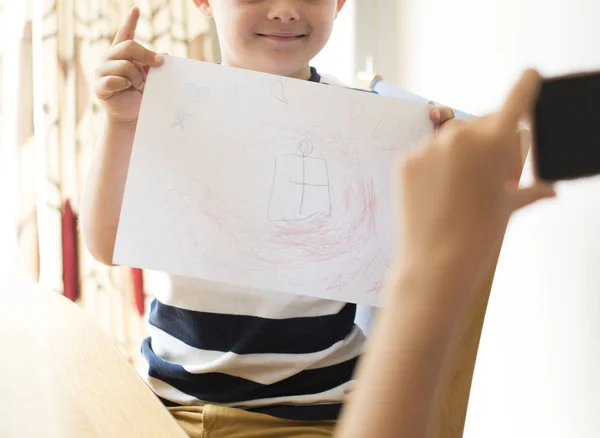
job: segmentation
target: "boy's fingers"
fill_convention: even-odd
[[[140,63],[136,61],[133,61],[133,64],[143,77],[144,80],[144,82],[147,77],[147,73],[148,73],[150,67],[146,65]]]
[[[160,55],[153,51],[147,49],[135,41],[131,40],[126,40],[110,48],[107,54],[107,60],[111,60],[124,59],[130,61],[136,61],[142,64],[151,66],[152,67],[161,65],[164,60],[164,56]]]
[[[455,116],[454,112],[451,108],[447,107],[435,107],[430,113],[430,118],[435,124],[439,125],[448,121],[456,117]]]
[[[118,30],[112,45],[116,45],[124,41],[131,40],[135,39],[135,33],[138,21],[140,16],[140,12],[138,7],[133,7],[129,13],[127,18],[125,22]]]
[[[111,76],[123,77],[130,81],[134,88],[141,90],[143,87],[145,80],[144,74],[131,62],[124,60],[111,60],[102,64],[97,70],[98,77]]]
[[[124,77],[116,76],[105,76],[96,81],[96,87],[95,91],[97,96],[100,100],[106,101],[116,93],[123,90],[128,88],[132,85],[130,80]]]
[[[460,129],[467,123],[465,120],[457,119],[453,118],[453,119],[448,120],[441,125],[436,125],[436,137],[441,131],[457,133],[456,132],[456,130]]]
[[[502,129],[514,129],[522,118],[531,112],[538,95],[541,82],[541,78],[538,72],[529,68],[523,74],[520,79],[512,89],[509,94],[501,110],[499,115]]]

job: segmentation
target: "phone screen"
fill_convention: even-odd
[[[535,158],[538,176],[543,180],[552,181],[571,179],[600,174],[600,73],[593,73],[551,78],[543,81],[534,114]]]

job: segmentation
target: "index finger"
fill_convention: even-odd
[[[532,69],[528,69],[523,74],[520,79],[512,89],[509,94],[499,114],[502,127],[503,126],[511,129],[517,126],[522,117],[530,114],[538,95],[541,83],[541,78],[538,72]]]
[[[136,61],[144,65],[153,66],[157,66],[161,65],[165,56],[157,54],[157,53],[146,48],[134,40],[128,40],[110,48],[106,54],[106,60],[121,60]]]
[[[135,34],[138,21],[140,17],[140,12],[138,7],[133,7],[129,13],[127,18],[125,22],[118,30],[116,34],[112,46],[116,45],[124,41],[128,40],[132,40],[135,38]]]

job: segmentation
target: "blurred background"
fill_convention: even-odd
[[[135,4],[141,8],[138,41],[156,51],[208,61],[219,61],[218,43],[213,25],[195,9],[191,0],[0,0],[0,223],[0,273],[16,272],[68,296],[99,322],[133,365],[137,361],[140,339],[145,336],[143,318],[154,290],[165,286],[164,278],[154,273],[101,266],[86,253],[77,231],[77,214],[92,150],[101,128],[102,111],[93,94],[94,69],[130,8]],[[600,0],[348,0],[328,46],[314,61],[315,67],[348,83],[356,83],[359,73],[379,74],[390,84],[476,115],[494,110],[523,68],[535,67],[547,75],[600,68]],[[590,208],[582,195],[576,203],[554,204],[553,217],[566,217],[580,206],[590,218],[600,215],[600,203]],[[526,231],[513,230],[506,238],[512,241],[514,266],[529,262],[519,258],[519,254],[530,254],[518,245]],[[526,240],[529,247],[543,248],[551,229],[534,241]],[[586,230],[597,226],[589,222],[578,226],[582,240]],[[572,239],[552,251],[571,251]]]

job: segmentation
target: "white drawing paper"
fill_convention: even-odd
[[[114,263],[248,287],[254,290],[298,294],[377,306],[392,255],[394,233],[391,172],[396,152],[413,147],[434,132],[429,116],[431,105],[364,92],[191,60],[167,57],[163,66],[151,70],[145,88],[125,190],[114,255]]]

